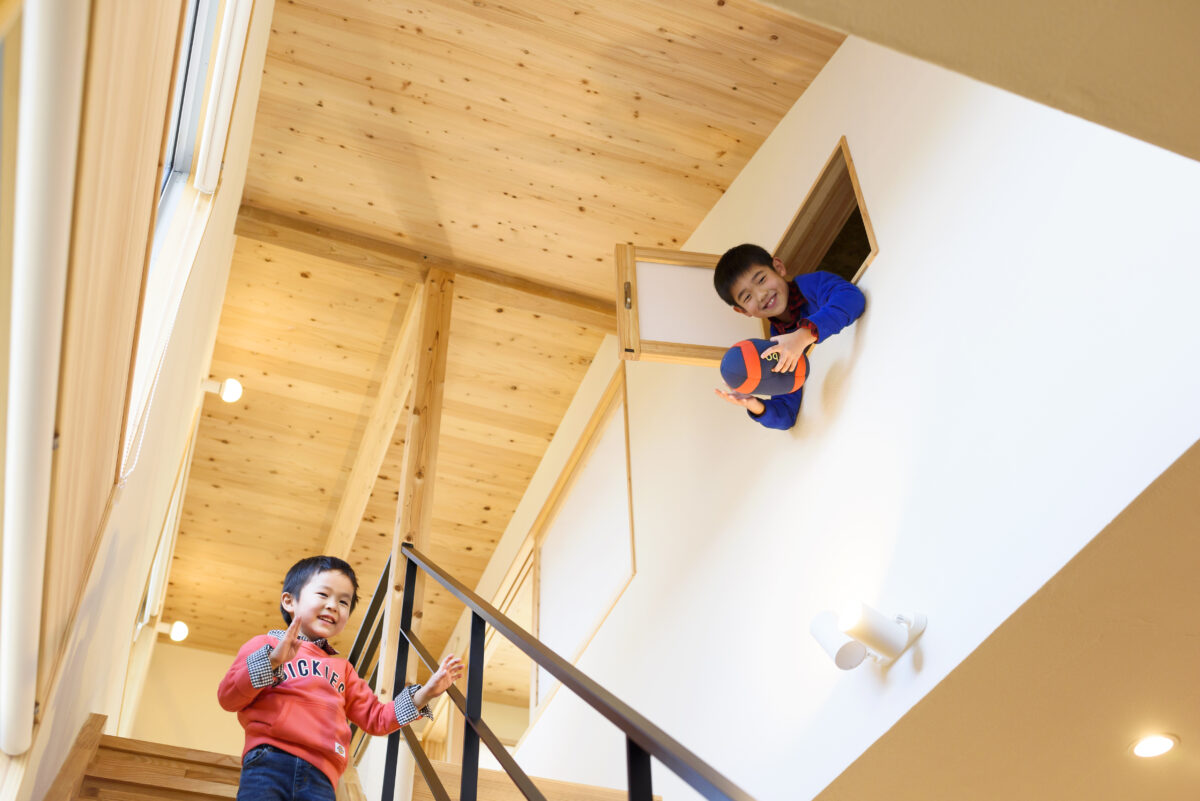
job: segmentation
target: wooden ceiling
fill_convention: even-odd
[[[192,646],[232,653],[248,638],[280,623],[275,602],[284,572],[297,558],[323,551],[406,311],[424,269],[433,264],[456,274],[434,497],[430,555],[471,587],[477,582],[603,336],[613,329],[613,247],[618,241],[672,247],[682,243],[835,50],[842,37],[765,5],[740,0],[498,3],[277,0],[233,262],[212,364],[213,378],[239,377],[246,394],[234,405],[206,396],[164,615],[189,621]],[[405,430],[401,421],[392,438],[350,553],[366,602],[391,547]],[[432,588],[426,594],[422,635],[434,651],[442,649],[462,607]],[[510,703],[522,666],[491,684]],[[358,622],[354,619],[338,645],[346,648]]]
[[[842,37],[763,4],[734,0],[581,2],[577,0],[377,2],[363,0],[277,0],[245,195],[246,204],[324,223],[455,260],[477,264],[599,297],[611,296],[613,243],[626,241],[668,247],[682,243],[835,50]]]

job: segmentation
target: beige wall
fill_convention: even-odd
[[[208,226],[184,293],[177,322],[169,342],[155,405],[147,418],[145,445],[137,467],[116,497],[85,584],[74,624],[68,634],[59,678],[52,684],[30,755],[30,765],[16,798],[21,801],[43,797],[85,718],[92,712],[108,715],[108,732],[116,729],[129,662],[134,621],[180,463],[186,451],[199,398],[199,383],[207,375],[233,249],[233,228],[241,196],[273,4],[268,0],[255,3],[227,150],[222,183],[215,196]]]
[[[232,662],[232,656],[168,643],[159,643],[155,648],[136,717],[129,736],[136,739],[229,754],[240,754],[243,746],[243,731],[235,715],[222,709],[217,702],[217,686]]]
[[[1012,0],[998,3],[962,2],[958,0],[769,0],[808,19],[904,52],[1196,159],[1200,157],[1200,50],[1195,39],[1200,27],[1200,4],[1183,0],[1121,0],[1099,3],[1088,0]]]

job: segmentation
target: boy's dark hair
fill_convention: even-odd
[[[765,266],[770,267],[773,263],[773,258],[768,251],[758,245],[746,243],[727,250],[720,259],[714,271],[714,286],[721,299],[731,306],[738,307],[732,295],[733,285],[741,276],[756,266]]]
[[[353,612],[358,602],[358,582],[353,568],[341,558],[325,555],[304,558],[291,567],[285,577],[282,592],[289,594],[297,600],[302,590],[316,574],[326,571],[338,571],[347,576],[353,585],[354,591],[349,611]],[[292,616],[280,603],[280,610],[284,620],[289,626],[292,622]]]

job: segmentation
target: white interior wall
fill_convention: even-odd
[[[66,649],[63,674],[43,710],[29,762],[37,768],[26,772],[17,800],[42,799],[89,712],[107,714],[109,731],[114,731],[120,712],[136,616],[145,584],[126,580],[129,575],[147,576],[181,460],[189,442],[194,414],[200,402],[198,383],[207,375],[233,249],[233,228],[242,192],[273,2],[255,3],[227,150],[222,182],[215,196],[209,222],[181,302],[179,314],[167,350],[155,404],[148,414],[144,447],[139,463],[113,504]]]
[[[216,688],[232,663],[232,655],[160,642],[154,650],[134,724],[129,736],[136,739],[227,754],[241,754],[244,743],[244,734],[235,714],[224,711],[217,701]]]
[[[847,136],[881,251],[860,283],[869,301],[858,325],[816,348],[799,425],[790,432],[765,431],[711,395],[720,378],[710,369],[642,363],[630,365],[628,392],[638,574],[582,658],[579,666],[761,800],[813,797],[983,640],[1200,435],[1200,383],[1193,306],[1200,293],[1200,261],[1192,242],[1200,164],[852,37],[844,44],[684,247],[715,253],[746,240],[774,245],[841,134]],[[517,753],[531,775],[623,787],[625,771],[622,737],[565,691],[556,695]],[[885,673],[870,666],[839,673],[806,631],[816,613],[856,597],[887,611],[926,611],[930,627],[916,649]],[[656,765],[654,790],[670,801],[694,795]]]

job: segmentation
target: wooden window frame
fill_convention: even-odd
[[[714,271],[720,257],[716,255],[642,247],[624,243],[616,245],[617,327],[620,358],[624,360],[690,364],[709,366],[719,364],[727,348],[667,341],[641,339],[638,319],[637,266],[638,262],[683,266]]]
[[[788,266],[788,278],[816,270],[820,263],[855,210],[860,211],[871,250],[851,280],[856,284],[877,254],[879,249],[846,137],[842,136],[806,195],[784,233],[771,252]]]

